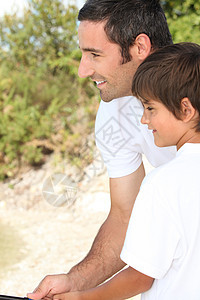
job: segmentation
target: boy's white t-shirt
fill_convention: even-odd
[[[145,274],[155,279],[151,289],[142,294],[142,300],[200,300],[200,178],[200,144],[188,144],[182,146],[172,161],[154,170],[146,176],[143,182],[132,212],[124,245],[121,255],[121,259],[127,264],[140,272]]]
[[[149,162],[155,167],[167,162],[173,158],[175,154],[175,147],[160,148],[155,145],[152,131],[148,130],[147,125],[142,125],[140,121],[143,113],[143,107],[140,101],[136,98],[132,96],[115,99],[108,103],[101,101],[96,119],[95,130],[96,144],[100,151],[108,171],[109,177],[114,178],[120,177],[128,175],[137,170],[142,161],[142,154],[145,154]]]

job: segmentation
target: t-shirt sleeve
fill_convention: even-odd
[[[126,103],[126,99],[121,101],[118,100],[120,99],[116,99],[109,103],[102,102],[101,101],[96,120],[95,129],[95,136],[97,148],[99,149],[103,159],[108,171],[109,177],[114,178],[120,177],[128,175],[137,170],[140,165],[142,161],[141,138],[139,126],[140,124],[139,119],[131,123],[127,121],[127,118],[125,118],[123,112],[122,107],[120,107],[121,103]],[[142,107],[141,109],[141,116],[142,114]]]
[[[130,220],[127,232],[123,249],[122,248],[121,258],[124,262],[140,272],[145,274],[153,278],[160,279],[167,273],[175,256],[176,251],[180,238],[180,234],[175,223],[168,207],[164,205],[163,196],[156,187],[157,186],[150,181],[146,183],[144,182],[139,193],[134,206]]]
[[[142,157],[141,153],[136,152],[132,151],[127,147],[127,148],[123,147],[118,149],[112,145],[110,144],[112,143],[104,144],[102,143],[98,140],[96,140],[96,144],[100,152],[107,169],[109,177],[112,178],[116,178],[125,176],[130,174],[138,169],[142,162]]]

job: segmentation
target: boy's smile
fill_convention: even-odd
[[[157,146],[161,147],[165,147],[169,146],[176,145],[178,150],[184,143],[188,141],[191,136],[190,133],[195,131],[191,129],[193,125],[186,123],[181,119],[177,119],[161,102],[153,100],[149,101],[142,101],[144,108],[144,112],[141,121],[142,124],[147,124],[150,131],[151,129],[154,136],[154,141]]]

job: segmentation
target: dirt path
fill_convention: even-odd
[[[27,292],[32,291],[45,275],[66,272],[86,255],[99,228],[105,219],[109,210],[110,201],[107,175],[104,171],[104,173],[94,178],[85,184],[75,203],[70,207],[55,207],[50,205],[43,199],[36,204],[33,208],[27,209],[19,207],[9,207],[5,205],[6,201],[0,201],[0,216],[1,224],[4,234],[0,239],[4,247],[9,247],[1,258],[0,263],[1,270],[0,275],[0,293],[12,295],[25,296]],[[11,233],[10,240],[7,233]],[[135,300],[141,298],[136,296]]]
[[[94,192],[92,186],[89,186],[84,198],[80,197],[72,207],[58,207],[50,206],[45,200],[32,209],[27,210],[23,209],[9,209],[4,207],[0,208],[0,213],[1,223],[4,229],[8,229],[8,232],[15,232],[11,236],[14,242],[9,244],[8,255],[11,251],[11,262],[5,266],[1,265],[0,280],[0,286],[1,294],[21,295],[25,295],[27,291],[31,291],[46,274],[66,272],[77,262],[85,256],[98,230],[100,225],[106,217],[109,206],[109,194],[107,189],[104,184],[100,183],[106,179],[104,174],[96,179],[96,191]],[[18,261],[15,261],[13,250],[16,246]],[[16,243],[15,235],[20,243]]]

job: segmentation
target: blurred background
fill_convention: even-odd
[[[79,148],[83,146],[88,135],[93,131],[96,112],[98,105],[98,94],[93,84],[87,79],[78,78],[77,71],[81,55],[78,48],[77,31],[77,13],[83,1],[73,1],[69,2],[57,0],[50,1],[46,0],[23,0],[11,1],[1,2],[0,45],[0,180],[11,178],[17,174],[23,166],[30,165],[34,167],[44,164],[49,154],[56,153],[58,158],[68,157],[73,164],[82,164],[83,160],[79,158]],[[199,43],[200,39],[200,2],[192,0],[178,1],[162,1],[174,42],[189,41]]]
[[[99,94],[91,80],[78,78],[77,72],[81,54],[78,47],[77,30],[77,13],[85,1],[37,0],[0,1],[0,218],[0,286],[1,294],[7,294],[23,296],[37,285],[44,275],[51,273],[65,272],[86,254],[99,227],[105,218],[109,209],[109,201],[108,178],[101,160],[97,155],[93,135],[95,118],[99,103]],[[180,42],[184,41],[200,43],[200,0],[173,1],[161,1],[165,12],[174,42]],[[65,173],[69,177],[75,176],[79,185],[79,194],[75,203],[69,207],[60,207],[50,206],[42,196],[42,181],[53,172]],[[87,174],[88,166],[95,166],[98,162],[99,166],[93,169],[93,174]],[[151,166],[145,165],[148,171]]]

